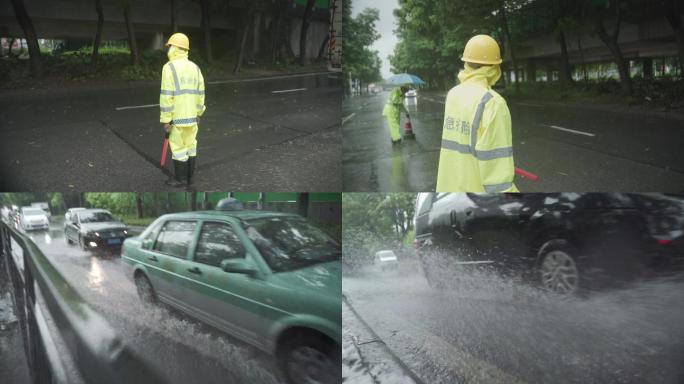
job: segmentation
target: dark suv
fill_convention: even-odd
[[[684,262],[684,196],[658,194],[599,193],[509,194],[428,193],[419,195],[416,204],[416,245],[423,269],[430,284],[439,287],[447,285],[455,270],[475,267],[492,269],[500,273],[519,276],[546,289],[563,294],[603,288],[640,277],[683,270]]]

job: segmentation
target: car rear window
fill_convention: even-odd
[[[189,246],[192,240],[197,222],[181,221],[168,221],[161,230],[157,239],[154,245],[154,250],[164,254],[180,258],[186,258]]]
[[[208,222],[203,224],[195,255],[194,261],[201,263],[218,267],[223,260],[237,258],[244,258],[246,253],[245,249],[241,241],[230,225],[225,223]]]

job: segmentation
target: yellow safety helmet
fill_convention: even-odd
[[[175,34],[171,35],[167,42],[165,46],[168,47],[172,45],[189,51],[189,39],[185,34],[181,33],[173,33]]]
[[[502,62],[499,45],[493,38],[487,35],[476,35],[469,40],[466,45],[461,59],[465,62],[489,65],[499,64]]]

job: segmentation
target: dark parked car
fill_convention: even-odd
[[[436,194],[419,194],[416,205],[416,246],[427,278],[431,285],[441,287],[447,285],[455,269],[468,269],[476,266],[518,276],[551,291],[564,294],[602,288],[632,281],[636,278],[678,271],[684,266],[684,196],[659,194],[602,193],[508,194],[440,193]]]
[[[72,212],[70,216],[70,221],[66,223],[64,230],[65,239],[68,244],[76,243],[83,249],[110,247],[120,247],[129,235],[127,227],[125,224],[115,219],[109,211],[101,209],[86,209]]]

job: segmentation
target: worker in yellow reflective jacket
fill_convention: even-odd
[[[185,185],[184,180],[190,187],[194,173],[197,150],[197,135],[199,119],[206,109],[204,104],[205,98],[204,80],[200,69],[196,64],[188,60],[189,40],[187,36],[181,33],[174,33],[167,42],[169,61],[163,66],[160,96],[160,121],[169,136],[169,145],[171,150],[174,167],[174,176],[165,181],[167,185],[178,187]]]
[[[502,60],[498,43],[488,35],[477,35],[470,39],[466,45],[463,54],[464,68],[458,75],[460,84],[450,90],[446,98],[442,140],[436,190],[440,192],[517,192],[514,182],[514,165],[512,143],[512,132],[510,112],[504,99],[491,88],[501,76],[500,64]]]
[[[401,112],[405,113],[407,118],[409,117],[408,111],[404,105],[404,96],[408,90],[408,86],[402,86],[399,88],[395,88],[390,92],[390,96],[383,110],[383,116],[385,116],[390,130],[391,139],[393,144],[397,143],[401,140],[400,125]]]

